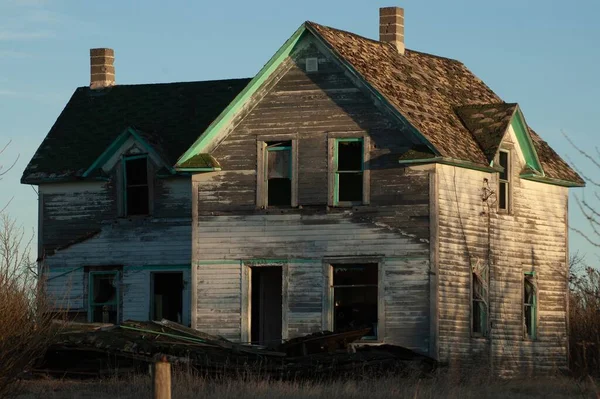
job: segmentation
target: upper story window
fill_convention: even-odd
[[[510,210],[511,172],[511,156],[509,151],[504,150],[500,150],[498,157],[499,164],[503,169],[503,171],[499,173],[498,202],[498,209],[502,211],[509,212]]]
[[[268,142],[266,150],[265,174],[266,178],[267,206],[291,206],[292,190],[292,161],[291,150],[292,146],[290,141],[282,142]]]
[[[123,158],[123,167],[124,187],[123,194],[124,216],[135,215],[146,215],[150,213],[150,189],[148,169],[148,161],[146,155],[137,155]]]
[[[257,141],[258,164],[257,175],[257,206],[262,208],[271,207],[293,207],[297,206],[297,195],[296,191],[297,181],[297,151],[296,140],[274,140],[270,141]]]
[[[348,206],[365,204],[369,204],[369,172],[366,166],[368,155],[368,137],[358,136],[360,137],[339,137],[329,138],[330,164],[330,195],[329,204],[333,206]]]

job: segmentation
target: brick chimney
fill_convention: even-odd
[[[400,54],[405,54],[404,31],[404,9],[397,7],[384,7],[380,9],[380,41],[390,43],[394,45]]]
[[[90,89],[101,89],[115,85],[114,53],[114,49],[104,48],[96,48],[94,49],[90,49],[90,62],[91,66],[90,85]]]

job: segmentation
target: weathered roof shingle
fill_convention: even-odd
[[[81,87],[76,90],[25,170],[21,179],[22,183],[35,183],[44,180],[66,180],[80,177],[120,134],[128,127],[133,127],[172,166],[179,157],[248,83],[249,79],[227,80],[159,84],[119,85],[103,90],[91,90],[87,87]]]

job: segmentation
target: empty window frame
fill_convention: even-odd
[[[265,165],[265,176],[266,180],[265,185],[267,206],[292,206],[292,146],[291,141],[282,141],[278,142],[266,142]]]
[[[345,264],[331,265],[332,281],[331,285],[333,304],[333,329],[337,332],[360,328],[368,328],[371,330],[363,339],[377,339],[378,335],[378,264],[367,263],[365,264]]]
[[[499,166],[503,167],[503,171],[499,173],[498,200],[498,209],[502,211],[509,212],[510,208],[510,197],[511,167],[511,159],[510,152],[505,150],[500,150],[498,156]]]
[[[361,136],[356,138],[335,138],[334,151],[334,206],[341,205],[348,205],[363,204],[363,199],[364,181],[363,177],[364,173],[364,140]]]
[[[525,273],[524,277],[523,298],[524,336],[528,339],[536,339],[537,331],[537,288],[535,282],[535,277],[534,273]]]
[[[89,305],[88,318],[89,322],[112,323],[118,323],[120,316],[120,288],[119,290],[120,276],[119,271],[89,272],[88,295],[88,301]]]
[[[472,278],[472,335],[482,337],[487,336],[488,314],[488,293],[486,277],[479,273],[473,271]]]
[[[125,216],[134,215],[145,215],[149,214],[150,204],[150,189],[148,171],[148,163],[146,155],[137,155],[123,158],[123,172],[124,188],[123,192],[124,196],[123,200]]]
[[[297,207],[297,166],[298,162],[297,147],[297,140],[257,140],[257,195],[256,202],[258,208],[275,207]]]

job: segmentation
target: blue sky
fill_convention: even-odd
[[[19,184],[19,176],[77,86],[89,85],[89,47],[114,47],[117,84],[204,80],[253,76],[304,20],[310,20],[373,38],[378,37],[378,8],[382,6],[403,6],[406,10],[406,42],[408,48],[461,60],[506,101],[520,103],[529,124],[562,155],[572,160],[589,175],[598,175],[599,171],[583,161],[561,134],[566,133],[580,146],[592,151],[600,144],[599,126],[600,58],[600,2],[596,0],[557,1],[551,0],[505,0],[501,2],[484,2],[480,0],[359,1],[343,0],[284,2],[280,0],[230,1],[168,1],[0,0],[0,148],[11,139],[10,150],[0,156],[0,164],[9,164],[19,155],[16,165],[0,183],[0,205],[13,198],[7,210],[28,229],[35,229],[37,214],[36,196],[31,187]],[[596,261],[600,251],[571,233],[571,249],[588,253],[588,261]],[[572,194],[570,223],[589,231],[585,221],[577,210]],[[588,188],[585,195],[590,198],[594,191]],[[584,190],[571,190],[582,196]]]

